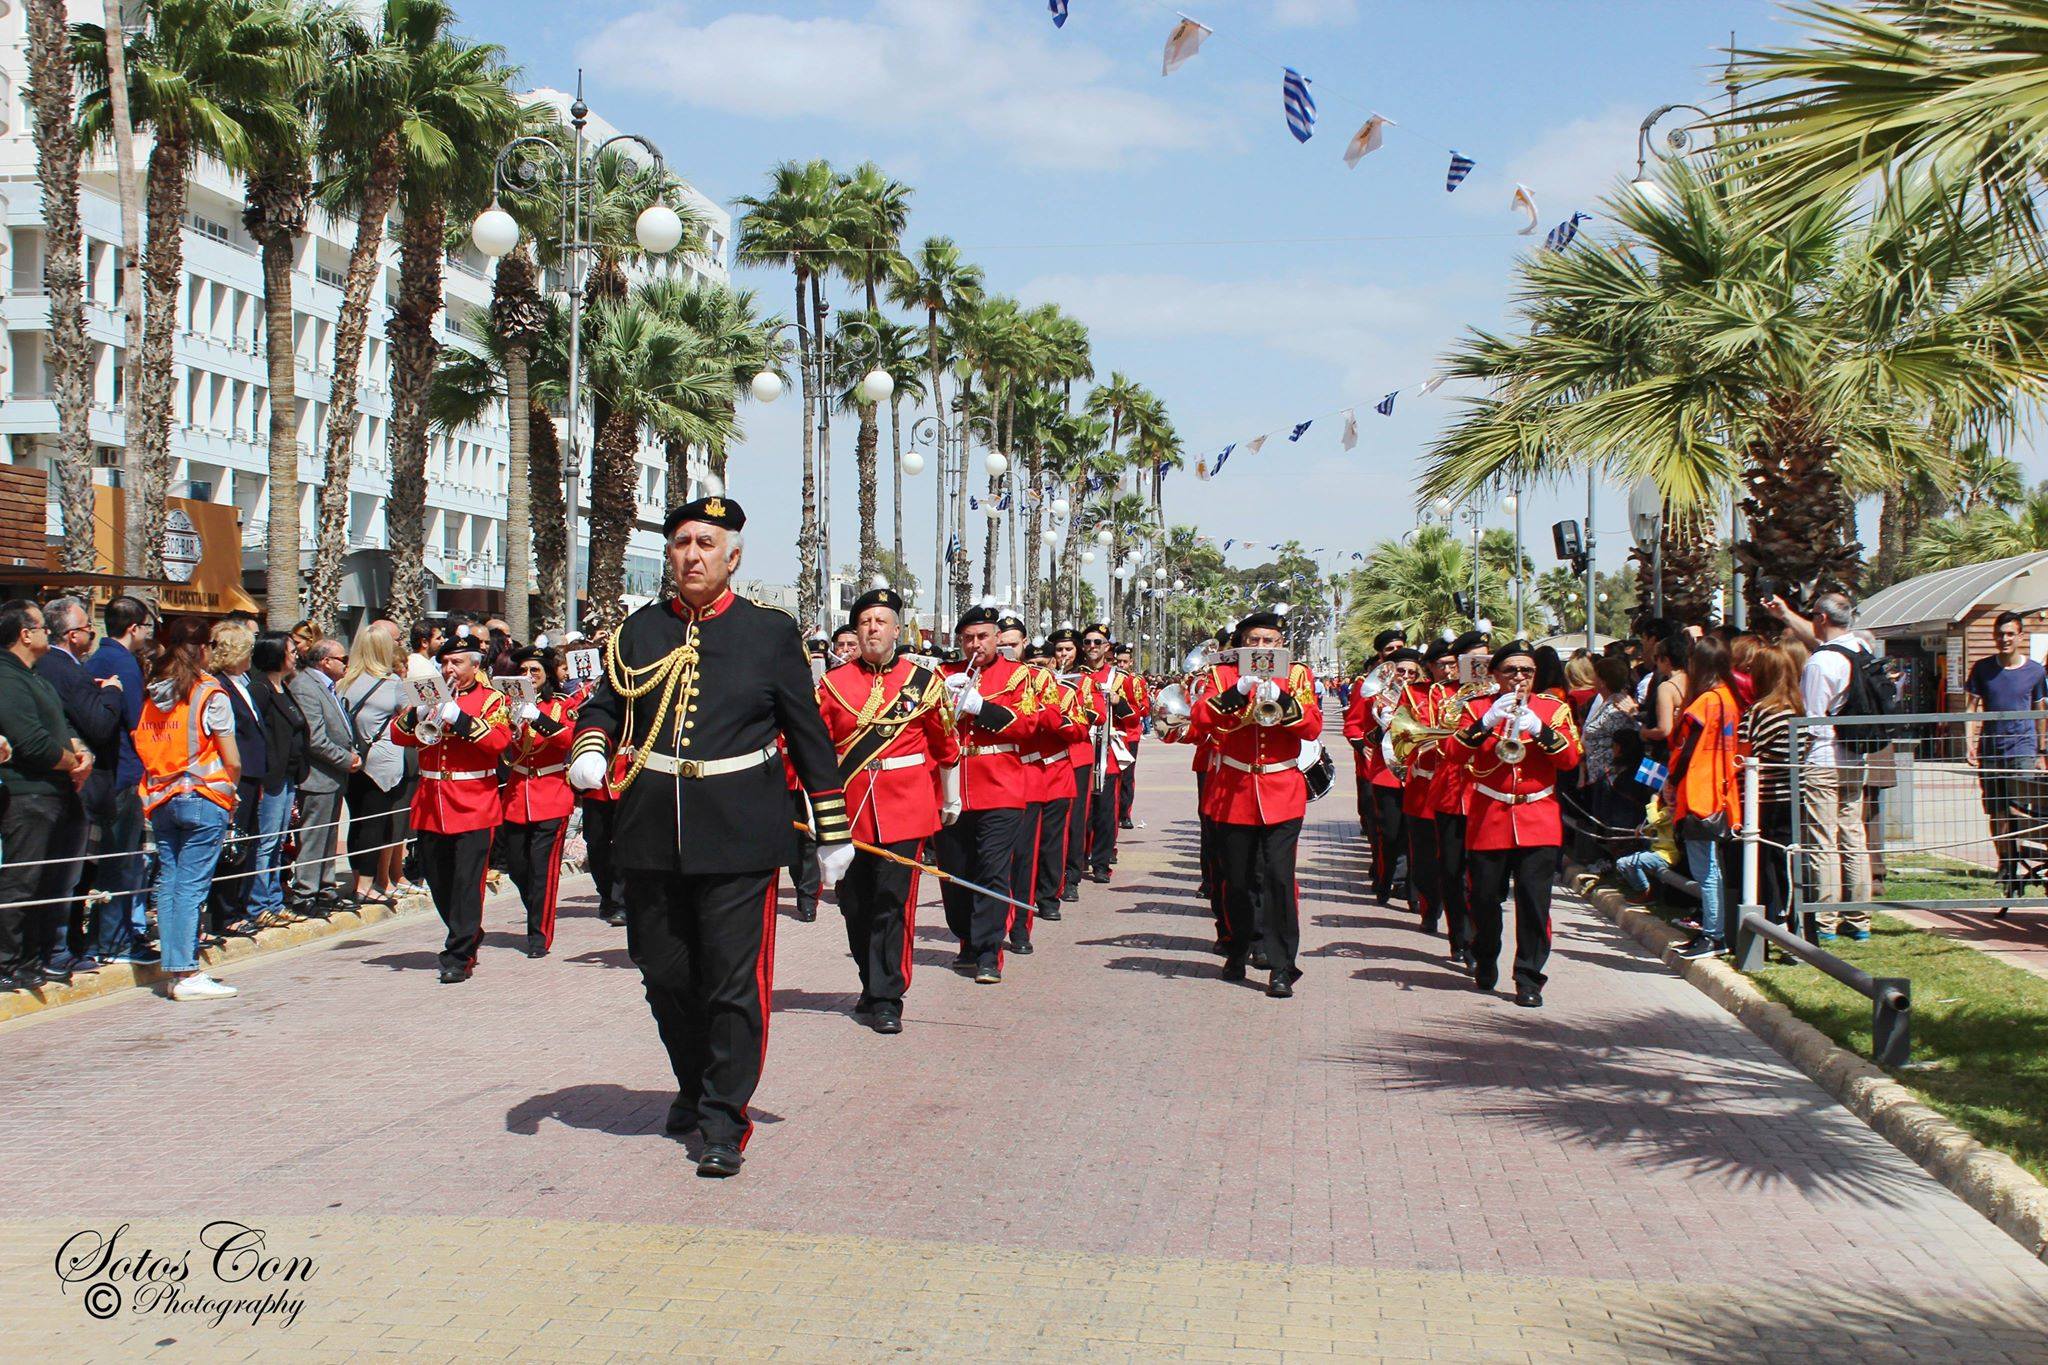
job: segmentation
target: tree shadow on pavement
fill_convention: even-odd
[[[1101,965],[1110,970],[1145,973],[1170,978],[1196,977],[1214,979],[1217,972],[1216,960],[1205,952],[1202,958],[1168,958],[1145,956],[1131,956],[1112,959]]]
[[[1208,919],[1213,917],[1206,900],[1191,900],[1184,902],[1171,902],[1154,900],[1117,908],[1116,914],[1159,914]]]
[[[1381,1034],[1322,1060],[1358,1070],[1365,1087],[1449,1092],[1476,1119],[1496,1119],[1524,1133],[1543,1134],[1560,1143],[1608,1149],[1633,1166],[1720,1177],[1739,1186],[1789,1186],[1893,1204],[1925,1191],[1927,1177],[1806,1078],[1772,1055],[1740,1055],[1765,1046],[1743,1032],[1726,1047],[1709,1050],[1720,1029],[1676,1011],[1653,1008],[1576,1025],[1549,1014],[1507,1009],[1474,1016],[1472,1027],[1456,1030]],[[1888,1159],[1872,1162],[1873,1144]]]
[[[1938,1296],[1930,1293],[1892,1290],[1878,1296],[1855,1290],[1822,1294],[1811,1280],[1804,1291],[1780,1296],[1783,1290],[1726,1291],[1726,1311],[1714,1312],[1711,1306],[1665,1308],[1623,1296],[1609,1301],[1604,1331],[1614,1333],[1623,1359],[1693,1360],[1876,1359],[1971,1361],[2040,1361],[2048,1358],[2041,1344],[2048,1331],[2048,1313],[2039,1297],[2021,1294],[2019,1300]],[[1690,1289],[1681,1297],[1694,1301],[1701,1291]]]
[[[536,1135],[544,1118],[569,1126],[621,1136],[661,1136],[669,1105],[676,1098],[674,1090],[653,1091],[633,1090],[611,1083],[574,1085],[527,1099],[506,1112],[505,1131],[526,1136]]]
[[[630,969],[635,967],[626,948],[622,947],[612,949],[594,950],[563,959],[568,963],[575,965],[591,965],[614,969]]]
[[[1208,955],[1211,944],[1210,940],[1178,935],[1136,932],[1095,939],[1075,940],[1075,946],[1099,946],[1166,951],[1178,951]]]
[[[431,951],[410,951],[362,959],[362,965],[385,967],[393,971],[436,971],[439,967],[438,953]]]
[[[1447,967],[1435,973],[1411,968],[1385,967],[1366,967],[1352,973],[1352,980],[1389,982],[1404,990],[1420,988],[1471,993],[1473,989],[1470,978]]]

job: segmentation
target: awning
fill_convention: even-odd
[[[1974,609],[1987,604],[2020,608],[2036,606],[2048,598],[2048,551],[2037,551],[1994,561],[1960,566],[1911,578],[1879,591],[1861,604],[1855,625],[1881,637],[1944,631]]]

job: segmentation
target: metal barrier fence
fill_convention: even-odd
[[[1788,810],[1764,812],[1765,840],[1781,827],[1792,856],[1792,900],[1801,912],[1860,910],[1901,904],[2005,910],[2033,895],[2048,896],[2048,772],[2038,754],[2048,753],[2048,711],[1983,713],[1928,713],[1881,717],[1797,717],[1792,720]]]

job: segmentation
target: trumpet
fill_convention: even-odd
[[[1517,690],[1512,695],[1511,706],[1495,749],[1496,756],[1504,763],[1511,765],[1520,764],[1526,753],[1526,743],[1516,730],[1516,725],[1528,705],[1521,691]]]
[[[445,737],[446,727],[436,710],[428,710],[415,724],[414,733],[421,747],[430,747],[440,744]]]
[[[1261,699],[1255,700],[1251,708],[1252,723],[1257,726],[1270,727],[1286,723],[1286,679],[1265,679],[1261,682],[1271,681],[1280,689],[1281,695],[1270,701]]]

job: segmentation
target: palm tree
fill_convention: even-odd
[[[1397,625],[1416,640],[1466,628],[1475,614],[1499,621],[1511,617],[1512,605],[1504,564],[1492,562],[1482,550],[1477,612],[1465,611],[1462,601],[1472,593],[1473,569],[1469,544],[1447,527],[1425,524],[1399,540],[1382,542],[1370,552],[1363,568],[1350,574],[1346,592],[1352,603],[1339,636],[1346,653],[1361,653],[1375,631]]]
[[[900,420],[903,403],[908,400],[914,408],[926,398],[927,391],[921,367],[924,359],[914,327],[885,318],[878,318],[875,364],[890,375],[893,382],[890,404],[890,428],[892,459],[893,508],[892,518],[893,562],[899,566],[906,565],[903,542],[903,452]]]
[[[1108,448],[1109,421],[1085,411],[1064,414],[1055,431],[1056,473],[1065,482],[1064,494],[1070,507],[1058,580],[1063,594],[1070,593],[1079,580],[1088,505],[1097,487],[1113,487],[1120,473],[1120,457]],[[1079,611],[1080,602],[1063,598],[1055,604],[1055,620]]]
[[[490,200],[494,150],[517,132],[522,113],[507,84],[513,73],[502,62],[503,50],[492,44],[471,44],[444,33],[410,53],[405,101],[417,114],[406,143],[399,198],[401,208],[399,294],[386,325],[391,357],[393,403],[388,435],[392,470],[386,527],[393,569],[391,607],[396,620],[420,620],[427,608],[425,549],[428,435],[427,400],[441,347],[435,326],[443,305],[443,269],[451,208],[458,222],[466,222]]]
[[[123,349],[118,362],[123,406],[123,486],[134,486],[140,481],[133,448],[125,434],[142,430],[141,378],[144,326],[139,244],[142,237],[137,148],[134,125],[127,94],[126,39],[122,0],[102,0],[109,89],[109,108],[122,244],[116,296],[123,301]],[[126,562],[140,564],[145,557],[141,541],[147,516],[140,503],[125,505],[121,530]]]
[[[727,415],[733,441],[742,435],[736,412],[737,397],[757,374],[766,371],[785,379],[792,349],[777,337],[784,321],[777,316],[761,317],[754,291],[713,283],[698,283],[670,274],[653,277],[638,287],[638,297],[651,309],[695,334],[711,354],[725,358],[732,386]],[[668,482],[670,502],[682,502],[687,483],[686,447],[671,445]],[[710,471],[723,487],[728,484],[729,438],[720,436],[705,449]]]
[[[834,262],[838,274],[863,291],[866,321],[878,320],[882,282],[899,278],[908,268],[900,252],[901,235],[907,223],[912,189],[888,177],[876,164],[867,161],[838,179],[844,251]],[[859,497],[859,570],[861,583],[869,582],[879,569],[874,487],[879,415],[876,405],[855,405],[859,426],[856,450]],[[868,369],[879,367],[883,358],[877,351],[861,351],[860,359]]]
[[[2016,509],[1983,505],[1961,517],[1931,521],[1913,544],[1907,557],[1907,566],[1912,572],[1921,573],[1991,561],[2048,549],[2048,491],[2037,490],[2026,496]]]
[[[148,167],[148,237],[145,256],[142,429],[125,435],[140,452],[138,486],[127,490],[127,497],[142,500],[141,563],[129,571],[149,579],[162,577],[163,518],[171,462],[169,444],[175,374],[171,359],[179,292],[183,286],[183,231],[189,177],[200,153],[212,154],[237,171],[253,169],[260,146],[291,139],[299,118],[292,92],[318,72],[318,51],[306,41],[299,14],[273,0],[148,0],[149,28],[126,49],[127,100],[133,117],[150,128],[153,140]],[[73,28],[72,64],[84,91],[78,113],[79,129],[92,144],[111,140],[112,118],[105,33],[97,24]]]
[[[50,302],[49,360],[59,425],[55,469],[65,531],[61,562],[68,572],[90,572],[95,566],[94,538],[85,530],[92,525],[93,503],[89,422],[93,365],[84,325],[79,197],[80,142],[73,116],[74,86],[63,0],[26,0],[26,18],[30,80],[28,94],[35,121],[34,136],[44,221],[44,283]],[[124,300],[129,309],[139,308],[139,299]]]
[[[634,467],[643,425],[662,435],[706,445],[730,436],[732,371],[724,359],[712,354],[699,338],[630,295],[625,300],[601,300],[586,313],[585,366],[594,409],[604,415],[593,440],[589,592],[592,633],[614,629],[624,618],[624,552],[635,519],[637,483]]]
[[[938,433],[939,450],[947,449],[947,405],[941,380],[950,353],[941,331],[942,320],[949,325],[962,313],[978,304],[982,296],[983,274],[980,268],[964,261],[957,245],[947,237],[930,237],[907,259],[905,272],[889,281],[888,292],[891,302],[926,315],[925,359],[930,373],[930,397]],[[935,481],[935,543],[945,543],[945,528],[958,522],[947,514],[945,472],[942,466]],[[956,558],[952,567],[951,586],[955,614],[963,610],[966,588],[965,566]],[[933,583],[935,617],[942,585]]]
[[[819,620],[818,552],[820,544],[818,506],[818,458],[812,416],[818,396],[813,390],[813,302],[816,295],[816,276],[845,245],[838,235],[843,225],[836,213],[837,184],[829,163],[816,158],[808,162],[785,161],[771,172],[769,191],[761,196],[742,196],[734,201],[742,210],[736,241],[736,256],[743,265],[786,265],[794,274],[803,434],[802,523],[799,539],[799,617],[807,627]]]

